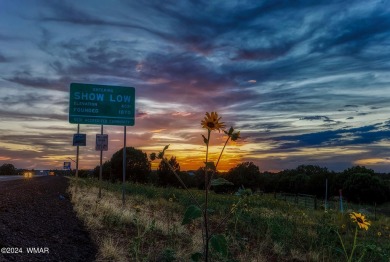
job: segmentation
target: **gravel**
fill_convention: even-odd
[[[94,261],[97,253],[97,247],[93,242],[88,232],[81,221],[77,218],[72,206],[69,196],[66,191],[69,183],[67,178],[58,176],[47,176],[0,182],[0,261]]]

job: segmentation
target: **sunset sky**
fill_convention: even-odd
[[[301,164],[315,164],[337,171],[356,165],[364,165],[378,172],[390,172],[390,1],[354,1],[310,0],[294,1],[221,1],[178,1],[88,0],[78,1],[0,0],[0,164],[11,163],[18,168],[61,169],[64,161],[75,158],[76,148],[72,146],[72,138],[78,127],[68,121],[70,82],[109,85],[130,86],[136,89],[136,114],[135,125],[127,128],[127,146],[133,146],[147,153],[157,152],[169,143],[168,156],[176,155],[182,170],[197,169],[204,162],[205,148],[201,135],[208,133],[199,125],[206,112],[217,111],[227,126],[232,126],[241,131],[242,139],[236,143],[229,143],[219,169],[226,170],[243,161],[253,161],[262,171],[294,168]],[[100,125],[81,125],[80,133],[87,133],[87,146],[80,148],[80,168],[92,168],[99,164],[99,152],[95,150],[95,134],[100,133]],[[109,134],[109,151],[104,152],[104,161],[123,146],[123,126],[104,126],[104,133]],[[215,160],[225,138],[221,133],[212,135],[211,160]]]

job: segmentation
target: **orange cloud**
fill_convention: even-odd
[[[361,159],[354,162],[354,164],[359,165],[373,165],[384,164],[388,164],[390,163],[390,159],[382,158],[368,158],[366,159]]]
[[[188,116],[192,115],[192,113],[186,112],[175,112],[171,114],[173,115],[171,116]]]

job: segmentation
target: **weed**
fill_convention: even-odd
[[[139,261],[171,261],[189,261],[191,255],[198,251],[203,244],[201,220],[194,220],[186,225],[181,225],[183,212],[192,200],[187,191],[176,189],[166,189],[145,185],[126,183],[126,189],[134,192],[127,197],[126,206],[122,208],[121,195],[121,185],[104,182],[103,198],[97,202],[98,180],[86,179],[75,193],[73,180],[70,189],[75,211],[90,231],[93,238],[101,248],[96,261],[136,261],[135,251]],[[227,256],[223,256],[211,248],[210,261],[293,261],[346,261],[337,231],[343,239],[346,251],[350,255],[353,245],[356,223],[352,222],[348,214],[341,215],[333,210],[323,211],[302,209],[294,205],[273,198],[273,195],[251,195],[244,197],[232,195],[221,195],[210,192],[209,199],[209,208],[214,211],[209,220],[210,229],[218,235],[224,234],[227,241]],[[390,247],[390,217],[378,216],[376,221],[371,224],[368,230],[358,230],[354,258],[359,259],[365,251],[362,261],[389,261]],[[219,226],[221,222],[232,209],[232,205],[238,203],[236,213],[232,213],[228,218],[225,226]],[[192,195],[201,202],[203,194],[201,191],[190,189]],[[153,229],[149,229],[153,222]]]
[[[158,259],[159,262],[173,262],[177,260],[175,251],[169,248],[163,250]]]

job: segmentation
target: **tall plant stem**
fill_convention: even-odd
[[[348,260],[349,261],[347,262],[352,261],[353,255],[356,248],[357,231],[357,225],[355,229],[355,234],[354,239],[353,246],[350,256]]]
[[[176,171],[165,157],[163,157],[163,161],[166,163],[169,168],[173,173],[183,187],[188,193],[190,196],[190,197],[199,208],[201,208],[201,206],[199,202],[198,202],[196,198],[191,192],[184,182],[177,173]]]
[[[205,199],[204,218],[204,226],[205,230],[204,243],[204,249],[205,261],[208,262],[209,252],[209,236],[208,217],[208,196],[209,188],[208,169],[208,153],[209,147],[211,130],[208,130],[208,134],[206,148],[206,153],[205,172]]]
[[[215,170],[213,170],[210,176],[210,181],[211,181],[214,175],[215,174],[219,163],[225,148],[226,148],[226,146],[230,138],[230,137],[229,135],[221,151],[216,164],[215,166]],[[211,183],[209,183],[208,187],[208,191],[209,189],[210,191]]]
[[[346,261],[349,261],[348,255],[346,250],[345,247],[344,243],[341,237],[341,236],[337,230],[336,232],[340,240],[340,242],[342,246],[344,252],[345,258],[346,256]]]
[[[232,209],[224,218],[220,220],[219,224],[214,228],[213,229],[214,232],[224,224],[225,224],[225,223],[231,216],[234,213]],[[242,200],[243,199],[239,199],[239,201],[235,204],[238,206]],[[215,234],[213,233],[211,234],[210,234],[209,238],[210,238]]]

